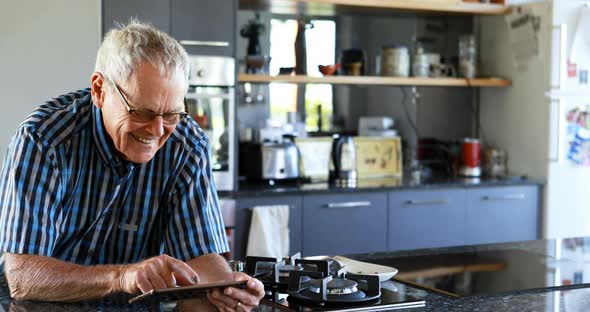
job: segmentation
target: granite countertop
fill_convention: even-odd
[[[250,197],[274,195],[294,195],[324,193],[348,193],[362,191],[379,191],[402,190],[415,189],[413,190],[428,189],[453,188],[467,188],[501,186],[534,185],[542,186],[545,182],[538,180],[529,179],[522,177],[508,177],[500,179],[484,178],[477,179],[465,178],[442,178],[432,179],[418,183],[414,183],[408,178],[396,178],[374,179],[359,180],[356,188],[348,188],[338,187],[325,182],[319,183],[283,183],[272,186],[267,183],[261,183],[243,182],[239,183],[238,190],[234,191],[219,191],[219,196],[224,197]]]
[[[580,261],[568,261],[556,263],[555,261],[545,262],[542,270],[533,275],[545,280],[549,278],[543,274],[560,269],[561,273],[556,276],[565,282],[564,286],[496,293],[492,293],[458,298],[453,298],[434,292],[418,289],[396,281],[384,282],[397,289],[400,294],[406,294],[421,298],[426,302],[425,308],[405,309],[404,311],[449,311],[453,312],[492,311],[520,312],[525,311],[543,311],[560,312],[585,311],[590,304],[590,287],[590,276],[585,278],[579,276],[579,269],[584,267],[590,253],[590,238],[579,238],[529,241],[524,242],[442,248],[367,254],[349,255],[349,257],[365,261],[384,264],[395,264],[401,258],[427,255],[441,258],[446,255],[480,252],[493,252],[511,250],[525,251],[536,255],[544,255],[552,259],[556,257],[562,259],[576,259]],[[202,305],[196,307],[186,301],[177,303],[144,302],[128,304],[129,295],[113,296],[100,300],[77,303],[53,303],[11,300],[5,278],[0,276],[0,309],[7,311],[202,311]],[[578,270],[578,279],[572,285],[568,285],[569,267]],[[280,311],[262,303],[255,311]],[[518,280],[512,280],[512,284],[518,284]]]
[[[412,309],[402,310],[419,312],[426,311],[467,312],[478,311],[482,312],[489,311],[517,312],[530,311],[564,312],[583,311],[590,305],[590,289],[586,288],[564,290],[542,291],[533,291],[525,293],[490,296],[473,297],[462,299],[453,299],[435,294],[428,294],[421,290],[414,289],[397,283],[393,283],[400,292],[412,295],[423,296],[426,303],[425,307]],[[187,305],[188,309],[178,309],[174,303],[139,303],[129,304],[121,297],[112,297],[101,300],[78,303],[57,303],[22,301],[14,301],[10,299],[5,279],[1,277],[0,282],[0,306],[6,311],[17,311],[26,312],[49,311],[75,312],[84,311],[132,311],[136,312],[149,311],[204,311],[198,307]],[[262,303],[255,311],[279,311],[263,304]]]
[[[407,283],[397,284],[400,292],[423,297],[426,302],[426,307],[414,311],[515,311],[569,311],[587,311],[590,304],[590,276],[584,275],[590,268],[590,237],[579,238],[553,239],[507,243],[438,248],[368,254],[348,255],[352,258],[383,265],[396,266],[401,270],[393,280],[423,283],[425,278],[403,276],[402,262],[414,264],[424,258],[436,259],[437,264],[430,263],[429,267],[441,269],[441,263],[449,264],[449,259],[455,256],[468,256],[475,260],[475,255],[482,254],[493,255],[498,259],[513,257],[518,252],[529,256],[526,261],[518,260],[506,262],[507,266],[500,271],[491,272],[488,276],[471,277],[479,273],[468,273],[464,276],[473,278],[469,284],[479,288],[495,288],[498,282],[514,289],[509,291],[497,289],[473,295],[467,295],[457,298],[440,294],[435,291],[427,291],[410,287]],[[454,273],[439,277],[439,281],[448,282],[449,276],[458,274]],[[465,284],[465,279],[461,279],[460,284]],[[495,280],[489,276],[496,276]],[[483,282],[488,285],[482,287]],[[539,286],[534,289],[532,285]]]

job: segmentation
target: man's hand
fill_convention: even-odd
[[[177,285],[184,286],[192,285],[198,283],[199,278],[196,272],[188,265],[184,262],[166,255],[160,255],[135,264],[126,265],[122,269],[119,278],[119,285],[120,290],[131,294],[135,294],[140,292],[144,293],[153,289],[170,288]]]
[[[265,293],[263,284],[258,280],[247,275],[247,274],[239,272],[231,272],[231,278],[236,281],[248,281],[245,289],[240,289],[232,287],[226,288],[222,291],[218,289],[214,289],[208,296],[210,302],[217,306],[220,311],[245,311],[247,312],[258,306],[259,302],[264,296]]]

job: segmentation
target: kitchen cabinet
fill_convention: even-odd
[[[237,0],[171,0],[171,35],[181,42],[189,54],[219,55],[228,56],[234,56],[237,4]]]
[[[229,56],[234,56],[236,31],[237,0],[129,0],[103,0],[102,5],[102,30],[104,34],[118,23],[127,23],[131,17],[135,17],[144,22],[150,23],[159,29],[168,33],[180,42],[185,48],[189,54],[195,54]]]
[[[320,255],[329,255],[374,252],[386,250],[387,216],[387,196],[385,192],[370,193],[364,192],[357,193],[339,193],[324,195],[303,195],[303,255],[307,256]]]
[[[236,198],[234,249],[236,259],[242,259],[245,255],[252,212],[251,208],[258,205],[287,205],[291,206],[289,222],[292,254],[300,250],[304,256],[346,254],[491,243],[537,239],[540,227],[539,217],[540,213],[540,187],[534,184],[520,185],[468,187],[449,187],[429,189],[411,189],[347,192],[303,193],[240,197]]]
[[[539,195],[538,188],[534,186],[515,186],[513,187],[496,187],[472,189],[468,192],[467,201],[466,244],[478,244],[539,239]]]
[[[166,32],[170,32],[170,0],[102,0],[102,30],[103,36],[110,29],[115,27],[117,23],[127,24],[132,16],[143,22],[149,22],[157,28]]]
[[[293,254],[302,251],[302,196],[292,195],[294,196],[272,196],[262,197],[240,198],[236,199],[235,221],[234,236],[235,237],[234,244],[233,255],[234,259],[244,259],[246,255],[246,251],[252,214],[252,209],[257,206],[276,205],[289,205],[289,210],[290,250],[289,254]]]
[[[389,192],[389,217],[388,250],[397,250],[462,245],[464,241],[466,214],[466,189],[442,189],[440,190],[399,191]]]

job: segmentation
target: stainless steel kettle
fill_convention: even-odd
[[[330,162],[330,170],[329,175],[330,183],[343,187],[356,187],[357,183],[356,156],[356,150],[352,136],[336,135],[333,138]]]

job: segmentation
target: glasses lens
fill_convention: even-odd
[[[163,122],[167,124],[174,124],[179,122],[181,118],[181,114],[177,113],[166,113],[164,114],[163,115]]]
[[[155,116],[156,115],[150,112],[138,110],[133,110],[131,113],[134,119],[139,122],[149,122],[154,119]]]

